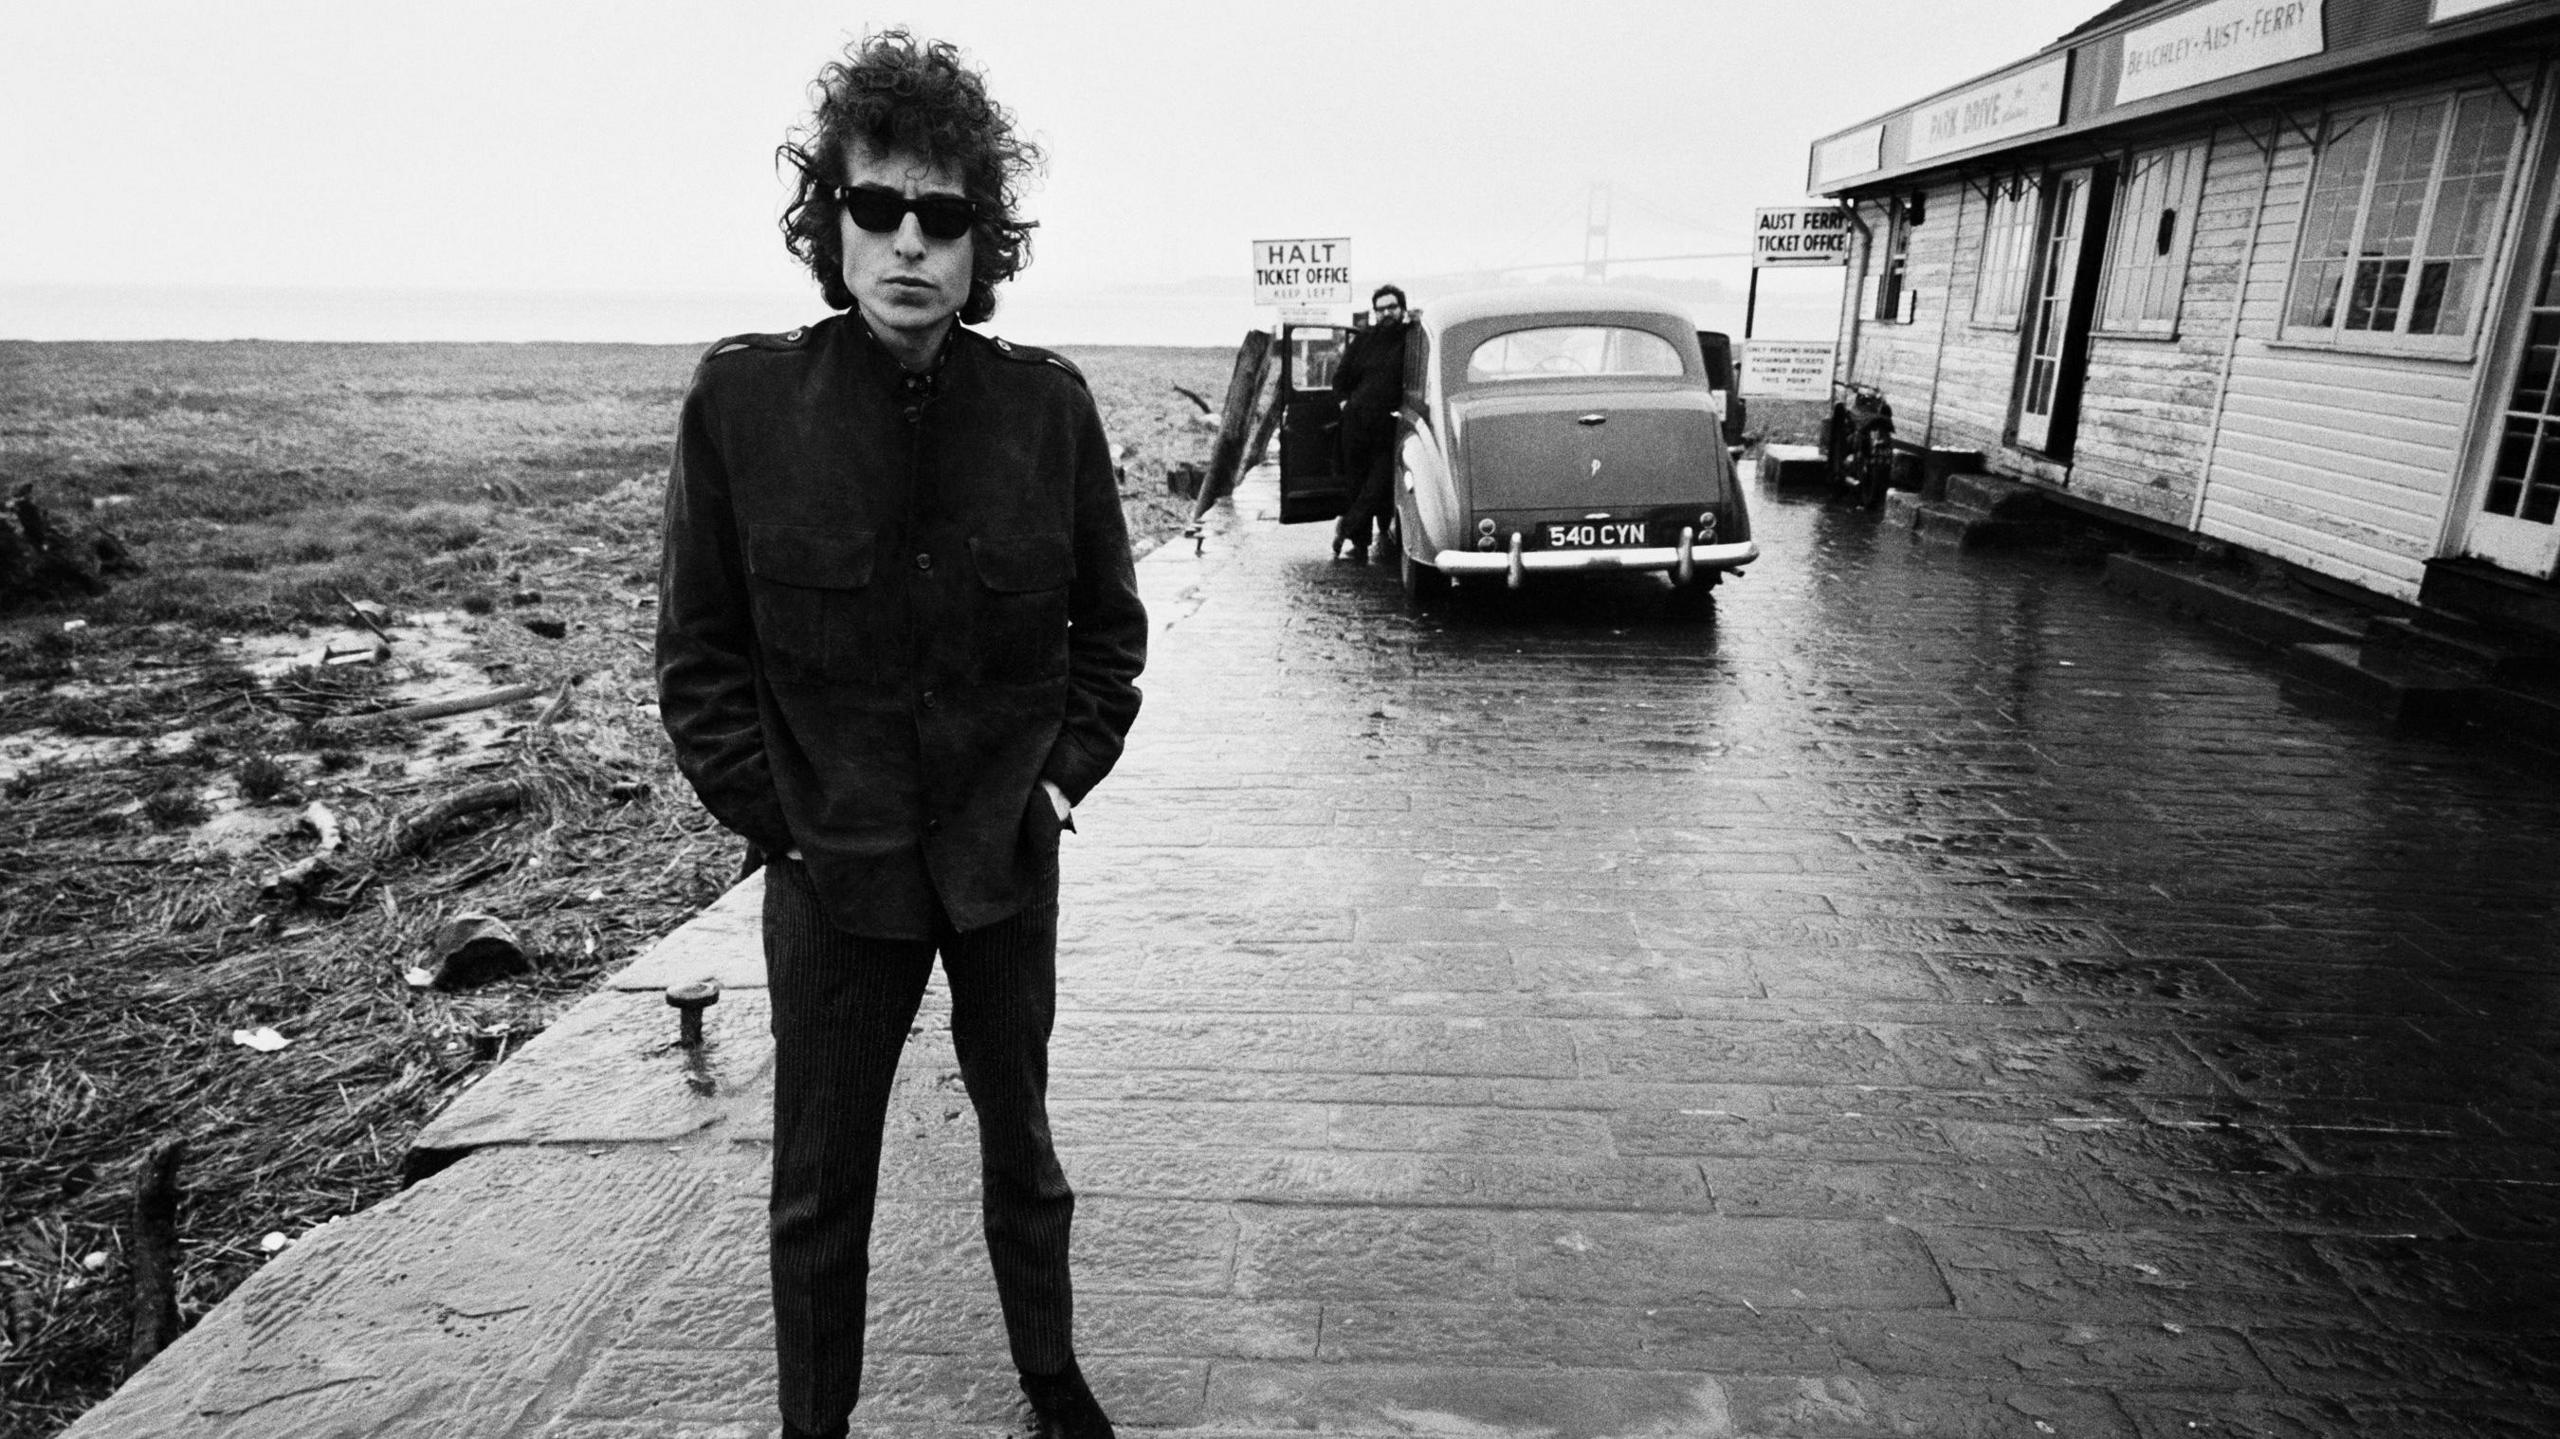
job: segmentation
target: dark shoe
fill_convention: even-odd
[[[1113,1426],[1092,1395],[1078,1367],[1072,1361],[1064,1372],[1050,1376],[1021,1375],[1021,1386],[1039,1423],[1035,1432],[1039,1439],[1115,1439]]]
[[[1349,559],[1352,564],[1365,566],[1369,561],[1369,547],[1365,544],[1351,546]]]
[[[802,1430],[785,1419],[780,1439],[845,1439],[849,1432],[849,1423],[818,1431]]]

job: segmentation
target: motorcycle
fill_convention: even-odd
[[[1834,384],[1835,400],[1828,423],[1827,449],[1834,479],[1866,509],[1880,505],[1892,484],[1894,460],[1894,426],[1891,406],[1877,388],[1842,380]]]

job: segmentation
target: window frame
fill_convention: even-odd
[[[1652,328],[1615,319],[1560,319],[1548,323],[1511,325],[1472,341],[1459,373],[1460,383],[1470,388],[1563,382],[1584,383],[1597,379],[1656,382],[1703,379],[1689,371],[1678,345]],[[1615,332],[1639,337],[1659,348],[1659,355],[1671,359],[1671,370],[1611,370],[1542,372],[1531,370],[1478,374],[1475,364],[1484,351],[1496,345],[1506,345],[1521,336],[1556,332],[1586,332],[1599,335],[1604,357],[1615,340],[1608,338]]]
[[[2117,177],[2096,301],[2091,314],[2091,334],[2118,338],[2175,340],[2179,334],[2196,226],[2213,149],[2210,136],[2126,153],[2117,161]],[[2164,284],[2168,310],[2166,318],[2115,315],[2120,283],[2136,276],[2145,287]],[[2164,212],[2177,217],[2167,251],[2158,250],[2158,233]],[[2184,164],[2184,172],[2161,177],[2156,198],[2141,192],[2151,176]],[[2146,201],[2139,221],[2134,218],[2136,201]],[[2137,260],[2125,264],[2128,247]]]
[[[2045,195],[2044,176],[2020,172],[1994,184],[1988,193],[1984,231],[1975,258],[1975,284],[1968,310],[1968,324],[1979,329],[2018,333],[2024,324]],[[2001,275],[2014,277],[2014,285],[2001,281],[2009,290],[2013,307],[2005,314],[1984,315],[1983,302],[1996,246],[2006,235],[2006,255],[2014,264],[2001,267]],[[2003,227],[2004,202],[2010,223]]]
[[[2489,302],[2498,285],[2499,261],[2516,206],[2522,160],[2533,126],[2498,85],[2475,85],[2436,90],[2331,110],[2324,115],[2303,186],[2273,343],[2288,346],[2354,352],[2462,359],[2476,355],[2490,319]],[[2377,257],[2359,254],[2373,215],[2373,201],[2391,138],[2391,117],[2436,105],[2445,111],[2426,172],[2424,196],[2407,259],[2412,268],[2429,257],[2423,246],[2433,229],[2443,189],[2445,161],[2456,141],[2463,104],[2475,100],[2509,107],[2513,122],[2477,264],[2477,279],[2465,301],[2464,328],[2454,333],[2409,334],[2405,328],[2416,309],[2417,280],[2405,275],[2393,330],[2346,329],[2358,263]],[[2379,121],[2363,160],[2363,175],[2355,193],[2353,223],[2346,233],[2338,295],[2329,325],[2313,326],[2295,321],[2295,307],[2304,292],[2307,244],[2313,239],[2311,214],[2331,148],[2360,125]]]

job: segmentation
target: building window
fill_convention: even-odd
[[[2521,129],[2516,109],[2502,94],[2485,90],[2332,117],[2306,203],[2286,319],[2287,338],[2465,337],[2473,330],[2482,297],[2488,257]]]
[[[2166,337],[2175,334],[2205,158],[2205,146],[2200,143],[2138,155],[2125,167],[2117,194],[2099,305],[2099,330]]]
[[[1908,201],[1897,199],[1889,203],[1888,231],[1882,264],[1877,273],[1873,319],[1886,322],[1908,322],[1913,318],[1907,285],[1910,232],[1922,221],[1922,202],[1917,196]]]
[[[2034,252],[2039,191],[2036,183],[2016,177],[1992,192],[1971,314],[1976,323],[2013,329],[2019,326]]]

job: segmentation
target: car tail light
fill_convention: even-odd
[[[1697,534],[1700,542],[1713,543],[1717,532],[1718,516],[1713,510],[1701,512],[1698,523]]]
[[[1477,526],[1478,534],[1476,548],[1481,551],[1494,551],[1498,546],[1496,521],[1490,517],[1480,518]]]

